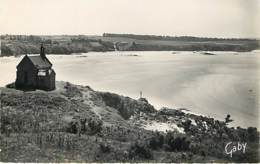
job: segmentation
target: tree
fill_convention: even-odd
[[[227,124],[233,121],[233,120],[229,118],[232,117],[228,114],[225,119],[225,124]]]

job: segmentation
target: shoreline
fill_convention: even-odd
[[[131,50],[127,51],[97,51],[83,52],[67,54],[47,54],[47,56],[76,56],[81,57],[98,56],[108,56],[115,55],[120,57],[121,56],[129,56],[136,57],[143,56],[138,54],[139,53],[157,53],[159,52],[164,53],[168,53],[174,55],[184,55],[188,54],[196,56],[200,55],[201,56],[213,56],[221,54],[224,55],[240,55],[244,54],[248,55],[252,55],[246,53],[251,53],[256,54],[260,52],[260,49],[256,49],[256,50],[240,52],[241,51],[182,51],[184,50],[176,51],[167,51],[169,50],[156,51],[150,50],[152,51],[138,51],[140,50],[134,51]],[[12,57],[19,58],[26,55],[39,55],[36,53],[33,53],[31,54],[10,55],[1,55],[0,53],[0,58],[7,58]],[[242,54],[240,54],[238,53],[242,53]]]
[[[123,51],[225,51],[248,52],[259,48],[259,41],[255,39],[235,39],[207,38],[185,37],[166,37],[160,36],[138,35],[107,34],[102,35],[104,36],[85,36],[87,35],[77,36],[70,35],[64,36],[41,36],[33,35],[29,36],[23,35],[1,35],[1,49],[2,55],[7,55],[30,54],[38,53],[38,48],[41,43],[45,44],[47,54],[70,54],[75,53],[98,52],[109,52],[118,50]]]
[[[203,117],[208,119],[212,119],[220,121],[219,118],[217,118],[213,116],[203,114],[192,111],[192,109],[181,107],[172,107],[164,106],[164,105],[161,107],[155,107],[153,106],[157,106],[151,102],[149,102],[149,99],[143,98],[150,104],[154,107],[154,109],[158,112],[162,110],[167,109],[180,112],[186,115],[189,115],[199,117]],[[64,91],[63,86],[64,85],[70,82],[62,81],[56,81],[56,85],[57,85],[56,89],[52,91],[48,91],[36,90],[34,91],[36,92],[54,93]],[[230,128],[238,128],[236,127],[246,128],[253,127],[258,129],[260,127],[252,126],[243,126],[236,123],[235,125],[233,122],[232,122],[227,125]],[[131,97],[126,96],[128,95],[124,95],[117,93],[112,93],[106,90],[102,91],[97,90],[96,92],[107,93],[109,93],[121,96],[121,97],[125,97],[138,101],[138,99]],[[14,83],[10,83],[6,85],[5,84],[4,88],[9,88],[8,85],[11,86],[10,89],[13,89]],[[77,87],[81,87],[86,85],[80,84],[71,84]],[[224,117],[223,116],[223,120],[222,123],[224,121]],[[26,90],[25,93],[27,92]],[[237,120],[232,120],[235,121]],[[0,87],[1,89],[1,85]],[[19,89],[18,91],[20,91]]]
[[[132,50],[120,51],[116,50],[110,51],[98,51],[80,52],[75,52],[67,54],[54,53],[48,54],[46,55],[69,56],[77,56],[86,55],[90,53],[104,53],[104,54],[112,52],[116,53],[127,53],[134,52],[132,53],[145,52],[172,52],[173,55],[176,55],[180,53],[178,52],[185,52],[190,53],[195,55],[199,54],[208,56],[217,55],[213,53],[233,53],[232,55],[238,55],[235,53],[252,53],[256,52],[256,53],[260,51],[260,49],[253,49],[255,50],[243,51],[235,51],[229,50],[231,51],[223,50],[213,50],[215,51],[207,50],[196,50],[198,51],[190,50],[191,51],[183,50],[142,50]],[[4,54],[0,54],[0,58],[3,57],[20,57],[26,55],[39,55],[36,53],[25,53],[27,54],[12,55]],[[212,53],[214,54],[207,54],[208,52]]]

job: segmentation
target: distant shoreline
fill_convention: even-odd
[[[184,36],[180,37],[161,36],[145,35],[121,34],[106,34],[106,33],[101,36],[73,35],[56,35],[52,36],[28,35],[1,35],[1,56],[16,56],[22,54],[38,54],[38,50],[41,43],[45,45],[47,54],[66,54],[71,55],[76,53],[99,52],[122,51],[225,51],[244,52],[248,52],[254,50],[259,49],[259,40],[253,39],[235,39],[213,38],[204,38]]]
[[[51,53],[46,55],[58,55],[56,56],[63,55],[69,55],[74,56],[85,55],[85,57],[87,57],[86,54],[88,53],[95,52],[99,53],[112,52],[153,52],[157,51],[159,52],[172,51],[173,53],[176,52],[189,52],[194,53],[194,56],[196,53],[200,53],[204,55],[214,55],[216,54],[211,54],[207,52],[232,52],[236,53],[241,52],[251,52],[259,49],[254,49],[256,50],[244,51],[235,51],[229,50],[231,51],[225,50],[221,50],[207,51],[201,51],[183,50],[135,50],[117,51],[98,51],[80,52],[76,52],[61,54],[63,53]],[[13,56],[18,57],[24,55],[35,55],[38,53],[31,53],[13,54],[2,54],[4,53],[0,54],[0,57],[9,57]],[[137,55],[127,55],[130,56],[139,56]]]

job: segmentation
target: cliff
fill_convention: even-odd
[[[111,93],[95,91],[88,86],[81,86],[75,85],[65,82],[57,82],[57,87],[56,91],[46,92],[38,90],[27,92],[20,91],[10,88],[0,88],[1,111],[0,132],[0,149],[0,162],[112,162],[221,162],[259,162],[258,154],[259,142],[259,133],[256,128],[251,127],[246,129],[240,128],[231,128],[227,126],[227,122],[216,120],[215,119],[188,113],[181,110],[165,108],[157,110],[144,98],[137,100],[127,97]],[[234,153],[232,159],[224,150],[225,146],[229,141],[236,142],[247,142],[247,148],[245,153]]]

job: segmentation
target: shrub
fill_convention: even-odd
[[[137,158],[146,159],[152,159],[153,157],[153,156],[151,151],[145,143],[141,143],[135,142],[135,144],[131,146],[129,153],[129,157],[132,159],[136,159],[137,156]]]
[[[83,133],[87,133],[93,135],[98,133],[101,132],[103,123],[101,120],[95,120],[91,119],[87,121],[87,119],[85,118],[73,118],[73,119],[69,124],[66,131],[70,133],[79,134],[79,135]],[[87,122],[88,128],[86,125]]]
[[[100,145],[100,149],[103,153],[107,153],[111,152],[111,148],[108,144],[100,143],[99,147]]]
[[[177,134],[173,132],[168,132],[165,138],[165,143],[169,146],[172,151],[186,151],[190,149],[190,143],[191,143],[189,139],[184,135],[180,134]]]
[[[78,121],[74,120],[73,121],[69,123],[69,125],[67,129],[67,132],[76,134],[79,133],[79,126],[80,126]]]
[[[258,138],[259,135],[257,131],[257,128],[253,127],[248,127],[247,131],[248,135],[248,140],[251,142],[259,141],[258,140],[259,136]]]
[[[91,131],[91,134],[95,134],[101,132],[103,123],[101,120],[94,120],[90,119],[88,122],[88,125]]]
[[[164,142],[164,136],[158,132],[157,131],[156,135],[151,138],[150,137],[149,143],[149,145],[152,149],[156,149],[161,148]]]
[[[183,123],[184,129],[184,131],[187,132],[190,130],[191,124],[191,120],[187,120]]]
[[[233,121],[233,120],[229,118],[232,117],[228,114],[225,119],[225,123],[227,124]]]

